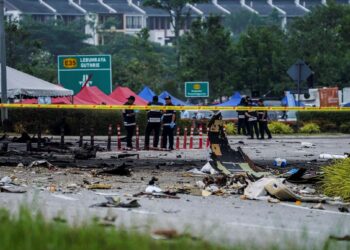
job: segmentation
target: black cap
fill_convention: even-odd
[[[166,100],[170,100],[171,98],[169,95],[164,98]]]
[[[131,95],[132,96],[130,96],[126,99],[131,100],[135,100],[135,97]]]

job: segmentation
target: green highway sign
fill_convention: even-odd
[[[112,83],[111,60],[111,55],[59,55],[58,58],[58,82],[66,88],[73,90],[75,94],[78,93],[84,84],[85,83],[89,86],[96,86],[102,91],[107,94],[110,94],[112,90]]]
[[[209,82],[185,82],[185,96],[188,97],[209,97]]]

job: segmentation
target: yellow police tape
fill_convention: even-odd
[[[125,109],[142,110],[171,110],[182,111],[186,110],[203,111],[242,111],[246,110],[253,111],[312,111],[333,112],[350,111],[350,107],[283,107],[279,106],[267,107],[261,107],[255,106],[251,107],[237,106],[233,107],[221,106],[156,106],[134,105],[86,105],[64,104],[0,104],[0,108],[15,108],[44,109],[77,109],[110,110],[121,110]]]

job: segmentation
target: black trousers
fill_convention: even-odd
[[[132,137],[134,133],[135,129],[135,125],[131,125],[133,126],[125,126],[126,132],[127,133],[126,137],[127,147],[132,148]]]
[[[254,133],[255,131],[256,138],[260,138],[259,137],[258,122],[256,121],[248,121],[250,130],[250,134],[251,138],[254,138]]]
[[[162,135],[162,148],[167,148],[167,142],[169,137],[169,149],[172,150],[174,149],[174,134],[175,126],[174,128],[170,128],[170,126],[163,126]]]
[[[268,122],[266,121],[261,121],[257,122],[259,123],[259,129],[261,138],[260,136],[260,138],[264,139],[264,137],[265,131],[266,133],[268,137],[268,138],[272,138],[271,133],[268,127]]]
[[[154,131],[153,146],[154,148],[158,147],[159,139],[161,124],[159,123],[154,123],[148,122],[146,127],[145,134],[145,148],[148,148],[149,146],[149,142],[150,136],[152,132],[153,131]]]
[[[250,126],[247,116],[245,119],[245,124],[247,136],[248,135],[252,134],[251,133]]]
[[[237,131],[239,135],[243,133],[243,135],[247,135],[246,126],[246,122],[245,118],[239,118],[238,121],[238,126]]]

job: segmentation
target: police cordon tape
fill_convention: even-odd
[[[242,110],[255,111],[309,111],[334,112],[350,111],[350,107],[293,107],[271,106],[262,107],[256,106],[248,106],[250,107],[242,106],[158,106],[136,105],[86,105],[64,104],[4,104],[0,103],[0,108],[7,108],[14,109],[12,108],[27,109],[77,109],[100,110],[121,110],[125,109],[136,110],[171,110],[182,111],[189,110],[196,111],[238,111]]]

